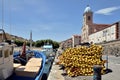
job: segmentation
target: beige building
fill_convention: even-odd
[[[70,38],[66,40],[61,42],[60,45],[61,48],[64,49],[72,47],[72,38]]]
[[[66,40],[61,42],[60,44],[60,48],[64,49],[68,48],[75,47],[81,43],[81,36],[79,35],[73,35],[72,37]]]
[[[89,35],[96,32],[100,31],[110,26],[110,24],[99,24],[93,23],[93,13],[90,7],[88,5],[85,9],[83,16],[83,23],[82,27],[81,40],[82,43],[87,42],[89,42]]]
[[[73,35],[72,38],[72,47],[75,47],[81,43],[81,36],[79,35]]]

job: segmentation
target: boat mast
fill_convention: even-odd
[[[3,30],[4,22],[4,0],[2,0],[2,28]]]
[[[2,0],[2,30],[4,26],[4,0]],[[1,33],[2,35],[2,42],[4,41],[3,37],[4,39],[3,34],[3,33]]]
[[[32,30],[30,33],[30,51],[32,48]]]
[[[9,20],[10,32],[9,33],[11,42],[13,42],[12,35],[12,28],[11,23],[12,19],[11,21],[12,14],[11,16],[12,11],[11,10],[11,6],[12,2],[11,1],[13,0],[9,0],[9,6],[8,4],[9,8]]]

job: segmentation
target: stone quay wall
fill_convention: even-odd
[[[120,39],[116,40],[107,42],[100,43],[97,45],[102,45],[104,47],[103,52],[103,54],[113,55],[118,56],[120,56]]]

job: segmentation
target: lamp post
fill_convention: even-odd
[[[106,54],[107,52],[106,57],[106,62],[107,60],[106,65],[106,71],[108,68],[108,48],[107,50]],[[105,32],[105,38],[107,42],[107,29]]]
[[[106,72],[107,74],[108,66],[108,50],[106,46],[107,51],[106,49]],[[107,31],[106,29],[103,33],[105,37],[105,41],[107,41]]]

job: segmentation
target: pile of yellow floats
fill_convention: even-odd
[[[106,60],[102,60],[102,50],[103,50],[102,46],[98,45],[91,45],[90,47],[82,46],[79,47],[66,49],[62,54],[62,55],[59,56],[59,60],[61,60],[58,62],[64,66],[66,71],[69,76],[78,76],[83,75],[81,76],[89,75],[93,75],[93,66],[96,65],[100,65],[102,66],[102,70],[101,72],[103,75],[105,67],[104,65],[105,61]]]

